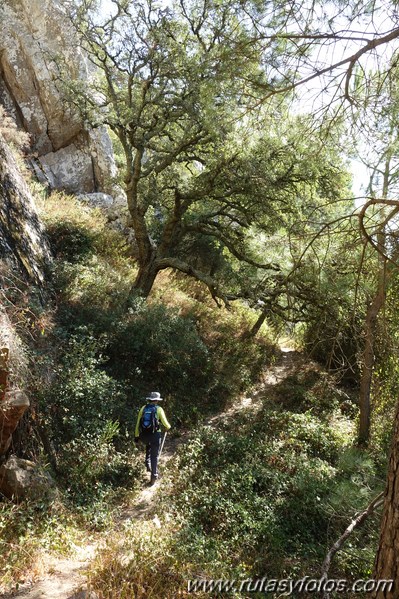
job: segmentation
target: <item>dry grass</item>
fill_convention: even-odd
[[[192,572],[190,576],[190,564],[183,564],[176,556],[174,542],[176,527],[165,519],[161,522],[157,519],[146,521],[132,521],[126,524],[125,529],[108,541],[106,547],[98,553],[91,565],[88,573],[89,589],[95,591],[99,599],[172,599],[176,597],[188,597],[187,588],[187,580],[194,577]]]
[[[11,145],[18,150],[22,150],[29,146],[30,140],[29,134],[25,132],[18,129],[17,125],[13,118],[8,114],[4,107],[0,106],[0,135],[2,135],[6,142]]]

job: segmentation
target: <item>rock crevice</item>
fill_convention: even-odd
[[[40,284],[44,282],[46,266],[51,262],[51,254],[29,189],[19,170],[14,157],[1,135],[0,137],[0,258],[6,261],[11,267],[21,271],[34,283]]]

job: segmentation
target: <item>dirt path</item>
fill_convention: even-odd
[[[124,509],[115,521],[120,524],[128,520],[139,520],[152,519],[154,508],[156,504],[156,497],[162,485],[162,478],[157,483],[151,486],[149,485],[144,488],[138,496],[134,504]],[[169,460],[173,457],[177,449],[185,440],[187,436],[186,434],[178,438],[167,438],[162,454],[159,461],[161,474]]]
[[[96,599],[96,594],[85,590],[86,581],[84,573],[96,553],[103,545],[100,539],[76,548],[75,554],[69,558],[51,558],[46,565],[46,573],[43,579],[31,585],[23,585],[16,591],[1,595],[1,599]],[[276,364],[267,370],[260,385],[252,395],[243,397],[224,412],[211,417],[206,420],[206,426],[217,427],[219,423],[233,418],[238,413],[248,408],[252,410],[260,409],[262,403],[261,399],[265,394],[270,392],[272,388],[292,373],[303,359],[298,353],[289,348],[281,348],[282,352],[281,357]],[[128,520],[153,520],[157,526],[155,510],[157,494],[162,487],[162,479],[153,486],[147,486],[140,492],[133,505],[126,507],[115,520],[115,530]],[[168,438],[160,460],[161,471],[174,455],[177,449],[186,440],[187,434],[179,438]]]
[[[32,584],[28,583],[21,585],[18,590],[8,592],[0,595],[0,599],[97,599],[96,594],[86,590],[86,578],[84,573],[97,552],[103,545],[100,539],[81,546],[76,546],[74,554],[68,558],[47,557],[44,578]],[[156,496],[162,484],[160,480],[153,486],[145,486],[136,499],[134,504],[123,509],[115,521],[115,529],[128,520],[156,519],[153,513],[156,502]],[[160,459],[160,470],[162,471],[167,463],[173,456],[178,447],[184,440],[184,436],[176,439],[168,438]]]
[[[266,370],[261,381],[257,386],[256,390],[250,395],[242,397],[225,411],[209,418],[206,422],[207,425],[215,427],[223,420],[224,421],[233,419],[235,415],[247,409],[256,410],[261,408],[262,404],[262,398],[272,390],[272,388],[294,372],[303,361],[303,356],[291,348],[285,347],[281,347],[281,357],[276,364]]]
[[[22,585],[18,591],[5,594],[1,596],[5,599],[17,598],[28,599],[95,599],[95,594],[84,592],[85,578],[83,572],[93,558],[97,547],[94,543],[86,546],[77,548],[75,555],[69,558],[54,558],[48,561],[46,569],[47,570],[46,577],[33,585]]]

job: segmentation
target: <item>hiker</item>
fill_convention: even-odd
[[[135,442],[138,443],[140,439],[146,446],[146,450],[145,463],[147,471],[151,473],[151,479],[150,484],[154,484],[158,477],[158,460],[161,444],[161,425],[168,431],[171,427],[165,415],[163,408],[158,405],[158,402],[164,401],[159,392],[152,392],[146,398],[147,404],[142,407],[139,412],[135,429]]]

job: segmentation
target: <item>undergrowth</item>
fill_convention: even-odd
[[[169,273],[162,273],[147,303],[138,297],[126,304],[136,273],[136,266],[131,247],[123,234],[110,228],[103,212],[83,205],[76,199],[57,192],[41,199],[41,213],[54,257],[49,290],[44,304],[24,291],[11,300],[20,317],[19,326],[25,333],[31,367],[28,391],[32,399],[30,414],[23,422],[24,432],[15,448],[19,455],[37,460],[43,453],[59,489],[59,501],[82,529],[102,531],[109,527],[115,509],[139,490],[143,483],[142,455],[133,443],[135,420],[148,391],[159,390],[165,399],[165,410],[177,436],[182,429],[198,425],[206,414],[221,409],[256,382],[265,366],[274,359],[274,348],[266,333],[255,340],[240,341],[242,334],[253,324],[254,314],[245,309],[220,310],[207,296],[199,295],[197,287],[184,286]],[[30,561],[33,569],[39,548],[45,546],[53,550],[46,531],[52,520],[52,509],[42,509],[31,499],[25,508],[32,518],[25,534],[18,533],[25,523],[22,510],[15,513],[16,526],[9,526],[11,514],[4,503],[4,521],[8,527],[7,543],[10,548],[0,560],[0,582],[19,581]],[[35,540],[25,554],[27,559],[21,569],[14,558],[32,536]],[[60,525],[68,537],[68,524],[61,518]]]
[[[76,518],[76,514],[68,509],[62,501],[45,499],[35,500],[29,499],[16,504],[8,500],[0,501],[0,591],[8,587],[18,588],[19,582],[42,575],[46,566],[45,552],[50,552],[60,555],[66,555],[72,552],[76,543],[87,541],[87,533],[82,526],[82,522]]]
[[[52,288],[46,307],[24,290],[12,297],[12,306],[29,345],[31,413],[24,425],[27,431],[18,447],[19,454],[36,458],[44,452],[60,489],[57,504],[29,501],[16,506],[7,501],[0,503],[1,519],[0,585],[25,579],[27,571],[39,571],[41,551],[66,551],[84,531],[109,531],[117,507],[132,498],[143,485],[142,456],[132,442],[137,413],[148,391],[160,390],[175,435],[188,428],[193,430],[161,484],[164,491],[158,510],[160,529],[151,522],[133,522],[108,540],[107,547],[99,553],[89,572],[90,585],[101,599],[187,596],[187,580],[197,578],[296,578],[307,575],[317,578],[326,549],[339,537],[353,516],[382,488],[385,464],[377,445],[368,453],[352,447],[357,411],[353,398],[317,366],[302,366],[258,398],[259,404],[212,429],[203,425],[206,415],[224,411],[240,394],[249,393],[264,371],[277,357],[268,328],[254,340],[244,336],[257,317],[249,308],[234,306],[230,311],[218,309],[198,282],[191,285],[168,272],[161,274],[148,301],[127,299],[136,273],[135,261],[123,234],[110,229],[102,212],[81,205],[77,200],[58,193],[45,200],[42,209],[54,257]],[[370,578],[377,530],[376,516],[353,534],[347,548],[336,557],[329,576],[339,578]]]
[[[187,581],[194,579],[254,579],[319,578],[321,565],[328,547],[334,543],[352,519],[384,486],[383,474],[371,455],[353,447],[354,413],[348,415],[346,403],[342,403],[342,391],[335,387],[331,378],[317,368],[298,371],[264,394],[259,400],[259,404],[220,424],[218,428],[200,427],[181,448],[162,486],[164,492],[157,510],[162,525],[158,530],[150,521],[145,524],[135,523],[134,529],[123,532],[125,548],[122,555],[113,542],[97,558],[90,572],[91,585],[101,599],[115,599],[119,597],[157,597],[161,587],[163,597],[188,596]],[[370,579],[377,538],[378,515],[354,533],[343,551],[334,559],[329,578]],[[271,593],[251,593],[251,597],[276,597]],[[327,407],[323,411],[317,407],[317,398]],[[237,591],[229,596],[244,597],[249,595]],[[119,587],[126,594],[118,595]]]

